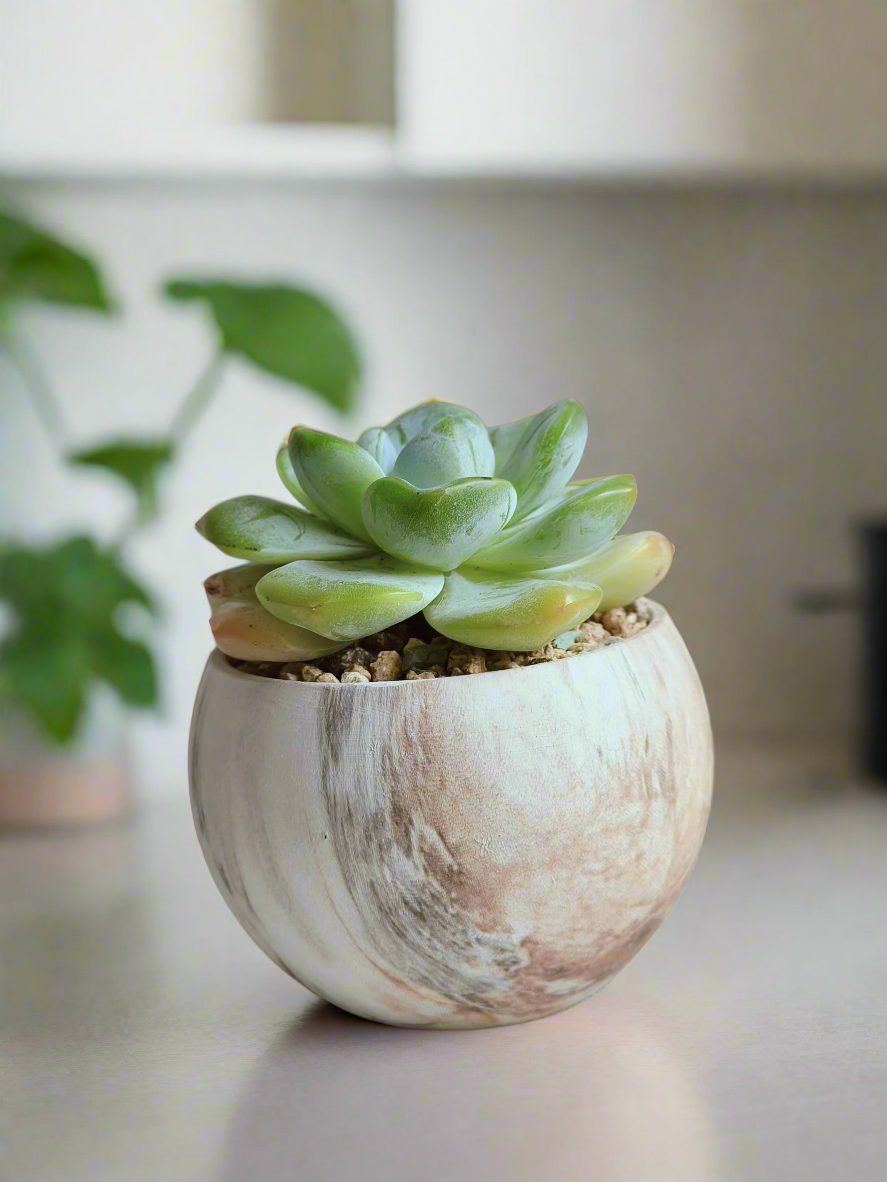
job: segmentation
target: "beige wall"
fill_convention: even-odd
[[[46,314],[33,327],[84,440],[113,429],[159,429],[199,365],[208,341],[197,318],[158,305],[151,293],[161,275],[189,265],[301,277],[336,293],[363,333],[371,366],[363,425],[430,394],[470,402],[490,421],[517,416],[567,394],[582,397],[593,423],[585,473],[630,470],[638,476],[641,493],[633,524],[662,528],[678,544],[676,566],[662,592],[696,655],[720,732],[768,734],[846,732],[853,715],[854,620],[799,620],[787,604],[797,586],[846,581],[852,574],[849,522],[856,510],[887,505],[883,449],[887,428],[887,203],[881,198],[849,195],[684,195],[502,188],[157,188],[46,185],[19,190],[16,196],[36,213],[101,248],[130,310],[118,329]],[[212,501],[239,491],[277,492],[272,449],[292,421],[309,418],[333,427],[327,412],[244,369],[233,369],[222,398],[170,483],[168,512],[161,526],[139,544],[138,561],[167,599],[168,720],[138,726],[146,778],[158,789],[180,790],[187,712],[209,639],[198,581],[225,562],[191,532],[191,523]],[[117,510],[99,476],[73,484],[53,470],[41,439],[4,378],[2,440],[4,515],[19,529],[89,514],[109,522]]]

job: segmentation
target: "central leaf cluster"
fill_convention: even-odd
[[[571,398],[535,415],[491,430],[469,409],[437,400],[418,405],[383,427],[368,429],[356,443],[303,426],[295,427],[276,458],[279,476],[304,509],[259,497],[238,497],[214,507],[198,524],[198,530],[226,554],[256,564],[253,580],[245,570],[216,576],[213,604],[216,639],[223,646],[216,623],[223,621],[229,640],[249,614],[253,630],[280,635],[280,630],[255,613],[260,607],[280,625],[299,631],[283,637],[295,652],[351,642],[423,611],[433,628],[454,640],[487,648],[533,649],[587,618],[608,598],[642,594],[667,570],[665,539],[651,534],[612,540],[631,512],[637,494],[633,477],[624,475],[570,484],[585,447],[588,427],[584,408]]]

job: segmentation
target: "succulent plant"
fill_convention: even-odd
[[[303,426],[295,426],[276,457],[279,477],[300,506],[257,496],[240,496],[216,505],[197,524],[198,531],[224,553],[248,563],[216,574],[206,582],[216,644],[231,657],[266,661],[294,661],[323,656],[421,612],[437,633],[466,645],[499,650],[534,650],[598,611],[623,605],[650,591],[670,569],[673,547],[661,534],[652,532],[616,536],[632,511],[637,491],[632,475],[571,482],[587,441],[587,418],[581,405],[571,398],[529,417],[489,430],[472,410],[444,401],[427,401],[405,412],[384,427],[367,429],[355,443]]]

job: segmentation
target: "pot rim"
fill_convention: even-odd
[[[372,690],[390,690],[394,687],[421,687],[438,686],[451,680],[463,681],[464,678],[444,678],[368,682],[357,684],[337,682],[310,682],[294,681],[262,676],[239,669],[230,664],[229,658],[216,646],[209,655],[208,662],[216,671],[236,680],[286,687],[311,687],[321,691],[332,691],[337,690],[365,692],[369,686]],[[606,645],[592,651],[577,659],[587,661],[606,653],[622,650],[624,645],[638,643],[658,629],[669,616],[665,608],[655,600],[647,599],[652,611],[652,618],[645,628],[631,637],[624,639],[617,645]],[[521,668],[523,675],[540,670],[562,667],[562,661],[551,661]],[[472,677],[485,679],[512,675],[517,671],[510,669],[500,670],[490,670]],[[568,664],[573,665],[575,659],[568,659]]]

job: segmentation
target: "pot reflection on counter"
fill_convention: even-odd
[[[713,1129],[691,1070],[682,1060],[676,1037],[651,1014],[608,992],[589,1005],[569,1010],[543,1023],[446,1035],[385,1027],[356,1018],[320,1003],[269,1046],[235,1106],[224,1144],[218,1182],[277,1177],[295,1169],[300,1178],[359,1178],[364,1182],[389,1182],[393,1179],[507,1179],[511,1182],[590,1182],[646,1182],[650,1179],[715,1182],[719,1174]]]

